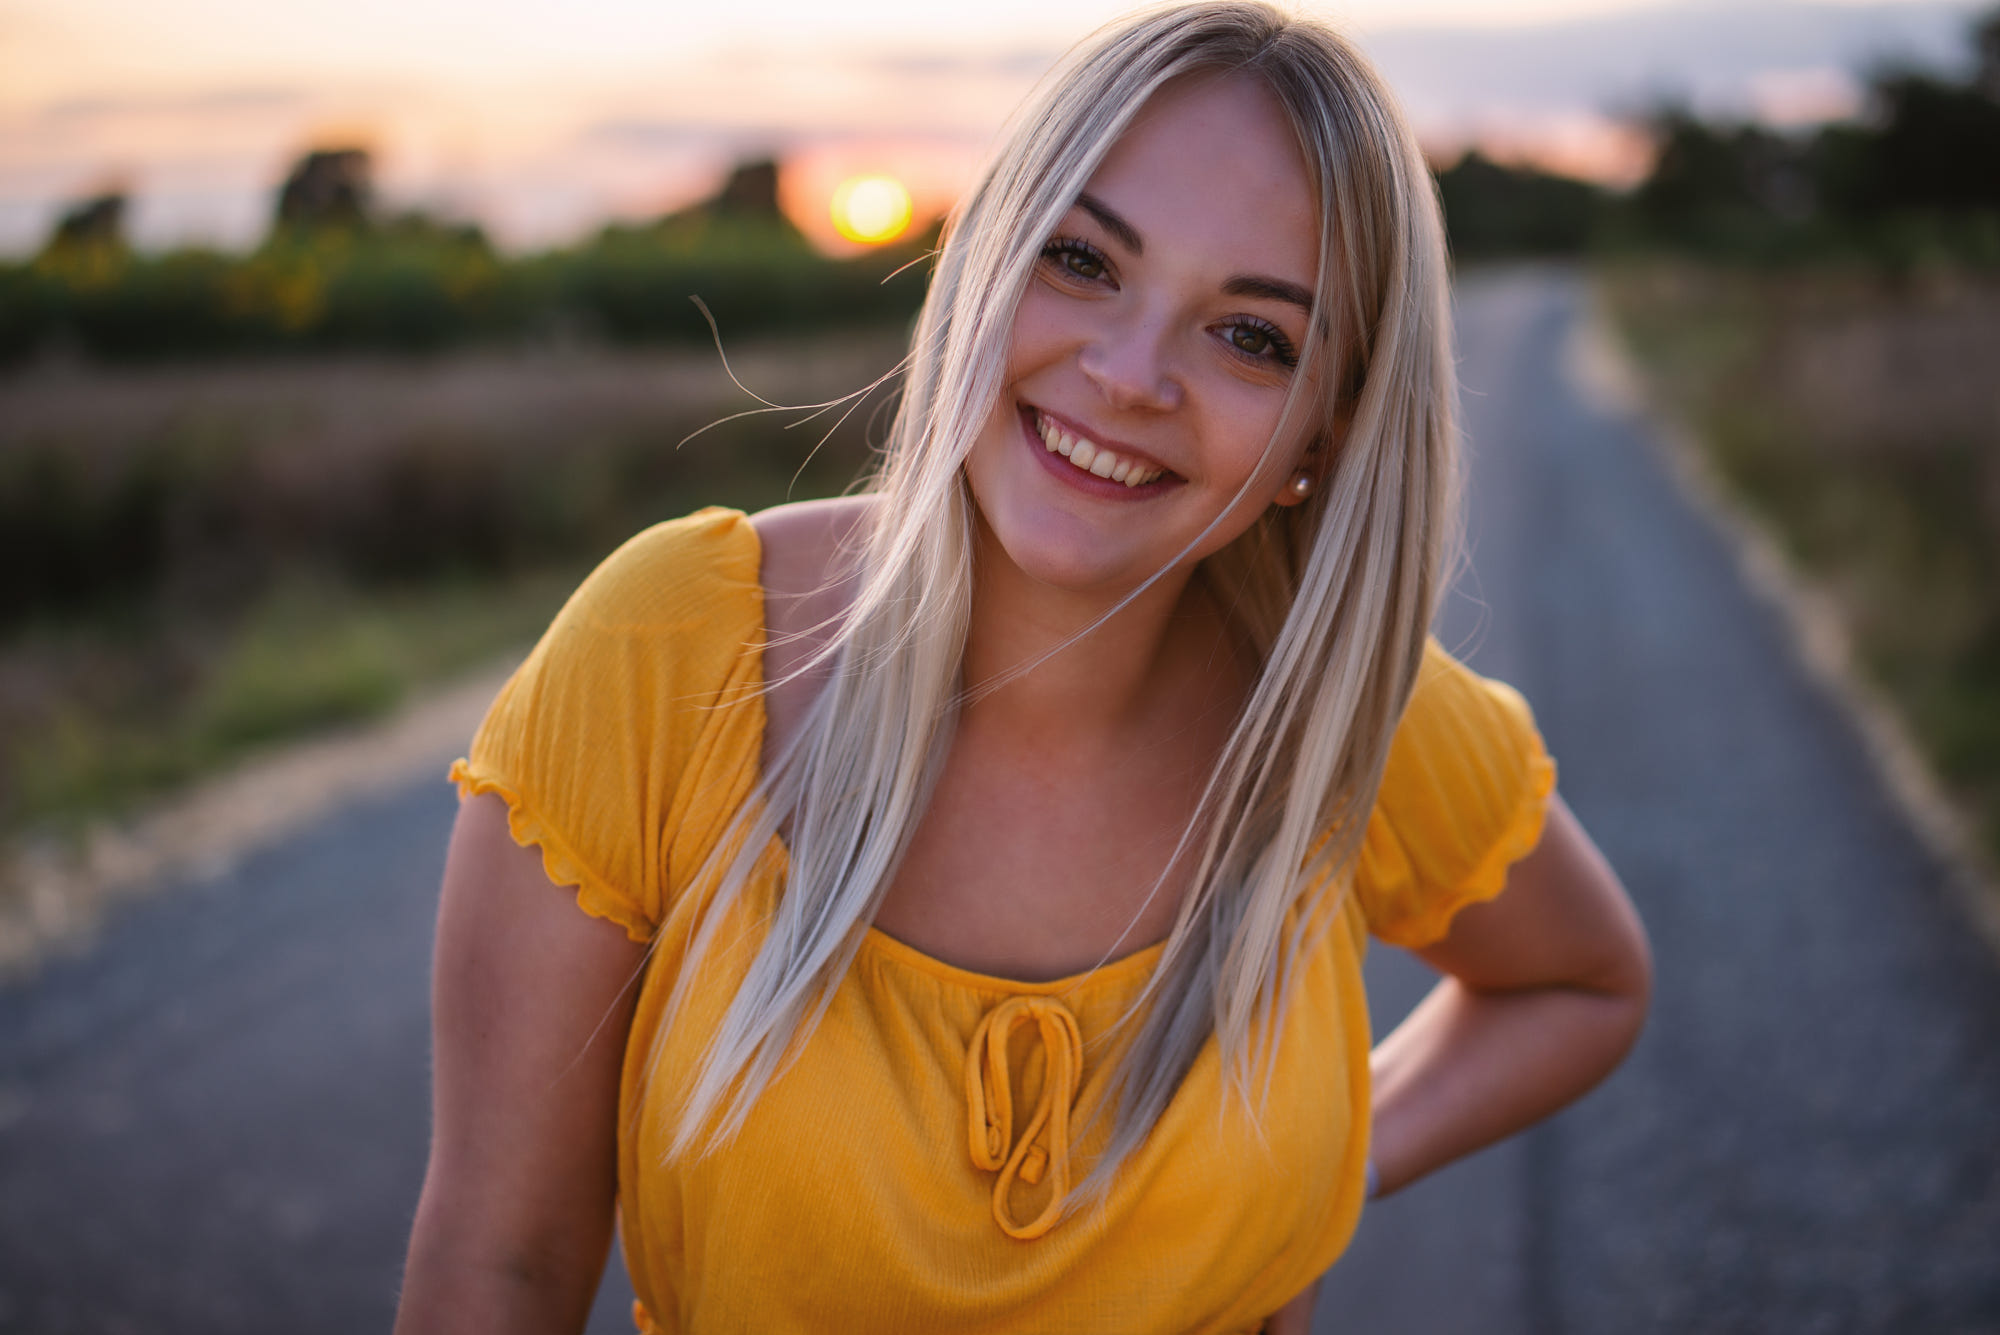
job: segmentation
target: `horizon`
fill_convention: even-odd
[[[282,174],[308,148],[355,144],[372,150],[382,204],[480,224],[505,251],[565,245],[608,223],[653,217],[706,196],[737,162],[766,155],[782,162],[785,211],[817,242],[835,244],[824,204],[843,179],[888,174],[908,184],[920,218],[943,212],[969,180],[1007,117],[1061,52],[1128,5],[1031,0],[996,11],[938,13],[901,0],[841,8],[778,0],[763,11],[787,36],[753,42],[712,11],[672,16],[622,0],[596,0],[547,25],[528,3],[474,8],[470,0],[351,0],[337,13],[319,2],[271,10],[239,0],[189,0],[170,15],[122,0],[20,0],[1,28],[11,75],[0,97],[0,255],[33,254],[66,204],[113,187],[128,193],[133,244],[151,251],[191,245],[241,251],[263,236]],[[1855,114],[1869,69],[1890,62],[1949,70],[1965,63],[1969,23],[1986,7],[1963,0],[1766,0],[1734,6],[1620,0],[1355,0],[1302,7],[1340,23],[1383,70],[1434,159],[1477,147],[1494,157],[1619,185],[1643,172],[1649,150],[1635,119],[1676,100],[1701,113],[1800,127]]]

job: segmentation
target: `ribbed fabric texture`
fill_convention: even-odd
[[[1367,932],[1409,946],[1441,937],[1458,907],[1501,890],[1508,864],[1535,846],[1555,774],[1522,699],[1429,648],[1412,704],[1399,730],[1342,921],[1300,965],[1261,1117],[1225,1100],[1213,1043],[1101,1206],[1063,1211],[1057,1193],[1083,1178],[1101,1143],[1107,1036],[1146,982],[1158,945],[1072,979],[1026,984],[962,970],[872,930],[812,1039],[766,1092],[734,1142],[695,1163],[666,1163],[678,1096],[729,999],[783,880],[784,851],[776,842],[695,985],[687,1014],[663,1036],[664,1010],[711,892],[696,876],[755,782],[763,724],[758,537],[742,514],[712,509],[645,531],[612,556],[583,584],[500,695],[453,776],[463,793],[498,792],[508,803],[515,840],[539,847],[551,881],[574,888],[580,907],[655,945],[629,1037],[621,1101],[619,1226],[645,1332],[961,1333],[1088,1330],[1185,1334],[1251,1331],[1339,1256],[1356,1225],[1366,1184],[1369,1031],[1360,967]]]

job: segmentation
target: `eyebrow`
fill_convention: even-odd
[[[1102,201],[1086,192],[1079,195],[1077,203],[1108,231],[1127,249],[1135,255],[1143,254],[1143,241],[1138,231],[1125,219]]]
[[[1300,285],[1275,278],[1255,275],[1237,275],[1224,282],[1223,291],[1230,295],[1276,300],[1297,306],[1309,315],[1314,309],[1313,293]],[[1134,255],[1143,255],[1143,239],[1135,227],[1107,204],[1085,191],[1079,195],[1077,203]]]
[[[1270,299],[1290,303],[1310,314],[1314,308],[1313,293],[1297,284],[1273,278],[1251,275],[1238,275],[1227,280],[1223,287],[1224,292],[1231,295]]]

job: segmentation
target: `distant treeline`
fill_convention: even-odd
[[[1964,82],[1913,70],[1885,70],[1870,80],[1866,104],[1858,118],[1791,134],[1753,123],[1705,120],[1684,109],[1663,109],[1649,122],[1657,154],[1647,179],[1623,195],[1528,169],[1501,166],[1473,152],[1438,174],[1454,254],[1462,258],[1663,248],[1762,264],[1848,258],[1899,266],[1935,259],[1985,269],[2000,269],[2000,9],[1973,25],[1974,71]]]
[[[574,247],[517,258],[499,256],[480,229],[415,214],[384,216],[374,206],[366,152],[334,148],[304,155],[278,192],[273,224],[264,243],[246,256],[196,249],[147,256],[125,243],[123,196],[110,193],[68,209],[36,259],[0,267],[0,366],[67,349],[103,361],[135,361],[237,354],[366,350],[418,353],[465,345],[577,341],[656,343],[707,341],[710,327],[691,297],[701,297],[730,337],[907,321],[921,301],[925,279],[921,260],[935,233],[842,261],[817,252],[776,207],[776,164],[760,161],[742,166],[714,199],[647,224],[612,226]]]
[[[648,224],[615,226],[576,246],[513,259],[498,255],[478,227],[378,209],[365,151],[333,148],[304,155],[277,192],[269,236],[247,256],[198,250],[142,255],[126,244],[122,195],[83,200],[65,213],[34,260],[0,266],[0,367],[67,350],[109,362],[284,352],[363,350],[422,352],[475,344],[573,341],[670,343],[706,341],[709,327],[689,297],[701,296],[731,336],[907,321],[923,295],[929,234],[846,261],[821,256],[777,209],[775,163],[746,163],[713,199]],[[1663,109],[1650,122],[1658,153],[1647,179],[1623,193],[1470,154],[1437,173],[1453,250],[1460,259],[1664,248],[1759,264],[1847,256],[1899,266],[1931,258],[2000,270],[2000,9],[1974,25],[1975,73],[1964,81],[1908,70],[1877,74],[1860,117],[1795,134]]]

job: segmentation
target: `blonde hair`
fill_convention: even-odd
[[[1317,313],[1301,355],[1332,389],[1309,403],[1295,390],[1285,415],[1318,414],[1306,436],[1337,442],[1318,493],[1303,506],[1270,510],[1201,568],[1255,645],[1262,665],[1182,844],[1201,843],[1200,863],[1149,985],[1119,1045],[1112,1131],[1086,1186],[1100,1190],[1157,1121],[1210,1036],[1217,1037],[1233,1089],[1250,1097],[1309,933],[1325,929],[1358,847],[1438,596],[1454,510],[1455,408],[1445,262],[1434,186],[1412,135],[1370,65],[1333,31],[1258,3],[1228,0],[1142,12],[1087,39],[1045,82],[950,225],[912,342],[901,402],[873,489],[884,496],[853,555],[856,594],[815,663],[833,668],[793,741],[775,758],[708,871],[719,887],[690,951],[695,960],[717,947],[720,922],[782,827],[791,854],[787,885],[686,1094],[671,1154],[695,1153],[726,1140],[815,1025],[849,967],[922,814],[953,734],[972,591],[973,512],[961,465],[997,402],[1015,309],[1046,241],[1140,107],[1173,79],[1228,71],[1261,79],[1295,128],[1322,219]],[[684,1012],[692,960],[669,1007]]]

